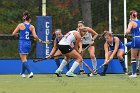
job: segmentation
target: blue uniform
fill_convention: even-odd
[[[30,24],[27,24],[23,23],[25,27],[25,28],[26,29],[22,30],[19,31],[20,35],[18,45],[18,50],[20,54],[29,54],[31,47],[31,42],[30,37],[31,33],[30,28]]]
[[[114,43],[110,44],[107,42],[109,46],[109,51],[113,51],[115,46],[114,37],[112,37],[113,41],[113,42]],[[124,44],[119,40],[119,44],[118,51],[120,49],[125,50]]]
[[[131,31],[132,35],[133,39],[132,37],[132,42],[131,47],[134,48],[140,49],[140,20],[134,20],[136,21],[133,21],[137,23],[137,27],[132,29]]]

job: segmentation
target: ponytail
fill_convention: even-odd
[[[30,18],[31,20],[31,16],[30,13],[26,10],[23,14],[23,19],[29,21]]]
[[[137,11],[133,10],[132,11],[131,9],[130,14],[133,18],[136,18],[138,14]]]

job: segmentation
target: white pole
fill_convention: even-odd
[[[42,16],[46,16],[46,0],[42,0]]]
[[[112,32],[112,28],[110,27],[112,27],[111,20],[111,0],[109,0],[109,32]]]
[[[127,21],[126,8],[126,0],[124,0],[124,34],[126,32],[127,26]],[[125,55],[125,64],[128,71],[128,57],[129,56]],[[127,42],[127,39],[125,37],[124,39],[124,44],[128,43]],[[125,47],[125,52],[129,51],[128,50],[126,46]]]

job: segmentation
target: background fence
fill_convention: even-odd
[[[105,30],[109,30],[109,0],[46,0],[46,13],[48,16],[52,16],[52,28],[54,32],[54,29],[58,28],[62,29],[62,33],[64,34],[69,31],[77,28],[77,21],[81,20],[85,20],[86,26],[91,26],[96,32],[100,34]],[[36,25],[36,16],[41,16],[42,14],[42,0],[0,0],[0,34],[11,34],[17,25],[17,24],[22,22],[22,13],[26,10],[27,10],[31,13],[32,19],[32,23],[35,27]],[[111,20],[112,24],[112,31],[114,34],[123,34],[124,31],[124,25],[123,27],[124,17],[123,4],[124,4],[123,0],[111,0],[112,12]],[[17,39],[9,38],[1,36],[0,39],[0,58],[19,58],[18,52],[17,49]],[[127,20],[129,20],[129,12],[130,10],[135,9],[139,12],[140,12],[140,0],[126,0],[127,2]],[[97,40],[96,45],[95,43],[96,51],[96,56],[99,57],[104,57],[104,53],[103,46],[104,41],[102,40]],[[36,45],[35,41],[32,41],[32,49],[30,55],[29,53],[29,58],[35,58],[35,51]],[[122,36],[120,35],[119,37],[123,42],[123,35]],[[85,56],[89,58],[89,55]]]
[[[16,38],[10,35],[5,34],[1,34],[0,37],[0,59],[3,59],[10,58],[8,59],[13,58],[19,58],[18,49],[18,38]],[[96,47],[95,52],[97,58],[104,58],[105,54],[104,56],[104,51],[103,46],[105,41],[104,39],[100,39],[97,38],[96,42],[95,40],[95,49]],[[33,36],[32,39],[32,44],[31,51],[28,57],[29,58],[36,58],[36,43],[33,39]],[[115,34],[117,35],[113,35],[119,37],[122,42],[123,42],[124,37],[123,34]],[[89,58],[89,54],[88,52],[84,52],[86,53],[85,58]]]

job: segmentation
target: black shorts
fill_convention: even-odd
[[[89,44],[82,44],[82,48],[86,48]]]
[[[82,48],[86,48],[89,44],[82,44]],[[90,45],[93,46],[95,45]]]
[[[69,45],[58,45],[58,49],[60,50],[62,54],[66,54],[72,51],[74,49]]]

